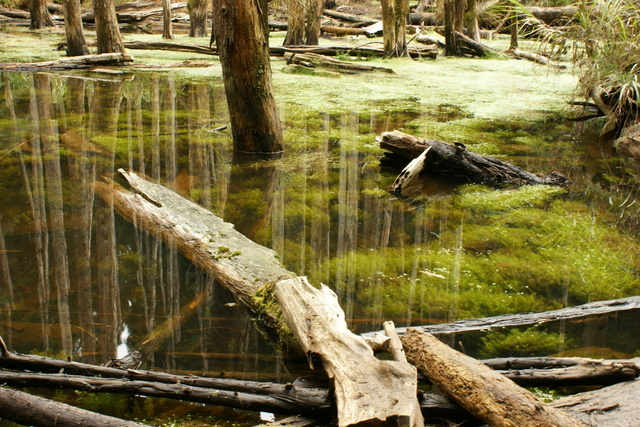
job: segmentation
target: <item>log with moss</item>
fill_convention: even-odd
[[[133,57],[125,53],[105,53],[98,54],[78,56],[61,58],[57,60],[27,63],[8,63],[0,64],[0,70],[5,71],[13,71],[28,72],[46,70],[62,70],[85,69],[98,66],[117,65],[127,65],[133,61]]]
[[[300,292],[309,293],[305,278],[297,278],[280,263],[275,252],[250,240],[214,214],[161,185],[150,182],[139,175],[120,169],[120,173],[127,181],[133,192],[110,180],[95,183],[96,194],[108,203],[125,219],[145,231],[152,231],[165,241],[175,245],[182,254],[215,278],[218,283],[233,293],[236,299],[283,338],[287,331],[279,321],[281,312],[294,312],[299,309],[298,300],[292,296]],[[339,426],[381,422],[392,419],[405,419],[408,415],[411,425],[419,414],[406,413],[414,408],[417,397],[416,371],[398,369],[395,362],[380,362],[369,348],[370,355],[360,351],[351,351],[356,344],[359,348],[368,348],[365,340],[344,328],[338,331],[323,331],[321,321],[313,331],[308,331],[305,336],[295,334],[299,341],[310,338],[316,345],[305,350],[310,357],[322,357],[325,365],[331,363],[336,368],[330,371],[337,404]],[[325,316],[331,318],[344,315],[335,301],[334,304],[319,304],[315,309],[316,317]],[[297,318],[289,316],[285,322],[290,330],[298,331]],[[345,350],[342,354],[330,351],[341,342]],[[358,365],[360,376],[351,376],[350,367]],[[350,411],[355,400],[361,409],[356,415]],[[276,297],[273,293],[274,287],[282,289]],[[326,324],[324,329],[331,328],[333,324]],[[393,381],[389,381],[388,375],[394,376]],[[375,395],[369,390],[380,390]],[[386,363],[392,364],[392,368],[386,368]]]

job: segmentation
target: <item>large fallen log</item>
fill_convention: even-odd
[[[293,311],[287,306],[297,304],[292,298],[278,298],[278,305],[273,299],[273,287],[278,288],[278,283],[293,293],[306,291],[304,278],[285,280],[295,275],[283,267],[278,260],[275,252],[253,242],[209,211],[160,185],[147,181],[134,172],[119,171],[136,193],[131,192],[112,181],[94,183],[96,194],[113,205],[115,210],[124,218],[143,230],[152,231],[165,241],[175,245],[182,254],[216,278],[217,282],[232,292],[235,298],[280,334],[281,339],[286,337],[278,320],[279,312]],[[374,413],[375,417],[382,420],[403,418],[407,415],[405,409],[416,401],[416,389],[410,397],[406,394],[407,384],[411,382],[409,370],[395,369],[385,369],[385,375],[398,375],[397,379],[386,382],[397,387],[382,387],[375,396],[367,396],[370,388],[365,379],[378,377],[386,365],[362,364],[359,377],[354,377],[350,372],[342,370],[332,371],[332,382],[334,389],[350,390],[348,394],[336,393],[339,425],[343,426],[358,425],[372,420],[370,410],[364,410],[354,413],[343,410],[351,407],[351,403],[343,400],[357,398],[360,405],[378,409]],[[347,331],[322,331],[318,326],[308,331],[307,339],[319,344],[345,348],[344,342],[353,343],[355,336]],[[325,367],[329,364],[354,366],[361,363],[358,353],[347,352],[343,354],[323,353]],[[316,316],[339,316],[335,306],[326,305],[315,307]],[[292,329],[298,327],[290,319],[286,323]],[[334,310],[328,314],[322,312],[322,308]],[[327,337],[331,337],[332,343],[326,343]],[[295,289],[297,283],[303,289]],[[272,304],[265,304],[264,300],[269,300]],[[394,403],[383,405],[383,401]],[[403,402],[406,397],[411,402]]]
[[[395,73],[392,69],[388,68],[357,63],[343,61],[323,55],[312,53],[303,54],[295,53],[285,53],[284,56],[288,64],[292,63],[304,66],[310,68],[324,68],[337,71],[343,73],[351,73],[349,74],[368,72],[376,72]]]
[[[348,378],[349,381],[335,381],[335,392],[339,415],[339,426],[359,425],[361,423],[373,423],[385,425],[424,426],[417,399],[417,373],[414,367],[401,360],[383,361],[376,358],[371,348],[364,339],[355,335],[348,330],[343,312],[338,303],[336,294],[324,285],[318,290],[310,285],[305,278],[298,278],[281,281],[276,284],[275,294],[282,308],[284,318],[306,353],[313,369],[315,357],[319,358],[324,369],[331,378]],[[389,390],[393,390],[394,399],[389,399]]]
[[[82,427],[141,427],[147,425],[139,423],[120,419],[84,410],[70,405],[36,396],[20,391],[0,386],[0,403],[1,413],[0,418],[17,423],[30,426],[50,427],[57,426]]]
[[[397,131],[382,133],[377,139],[380,147],[390,152],[380,161],[384,164],[396,163],[409,161],[419,156],[429,149],[420,162],[414,164],[402,171],[394,184],[393,190],[399,195],[408,195],[406,189],[411,187],[420,175],[436,176],[454,183],[475,183],[494,186],[547,184],[545,185],[564,185],[568,180],[559,173],[555,172],[543,176],[531,173],[517,166],[493,157],[480,155],[467,150],[465,145],[457,142],[453,144],[431,139],[424,139]],[[406,176],[411,176],[413,180],[407,181]]]
[[[115,65],[125,65],[133,61],[133,57],[125,53],[106,53],[104,54],[99,54],[70,57],[61,58],[57,60],[27,63],[10,63],[0,64],[0,70],[5,71],[16,71],[23,72],[28,71],[51,70],[85,69],[98,66]]]
[[[561,409],[586,426],[593,427],[613,426],[618,427],[637,427],[640,422],[640,401],[638,397],[640,393],[640,378],[597,390],[564,397],[550,404],[554,407]]]
[[[409,361],[418,368],[419,372],[428,378],[451,398],[478,418],[495,427],[509,427],[544,426],[571,427],[584,426],[562,411],[544,403],[526,390],[472,358],[456,351],[429,334],[415,330],[409,330],[401,339]]]

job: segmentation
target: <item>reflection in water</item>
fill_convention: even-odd
[[[234,156],[228,134],[212,130],[228,122],[221,81],[183,81],[171,76],[141,73],[130,80],[2,74],[5,104],[0,106],[1,126],[0,280],[0,333],[16,351],[71,355],[80,360],[100,363],[129,349],[143,351],[144,367],[245,378],[289,380],[298,372],[269,345],[240,306],[205,273],[181,257],[175,244],[162,244],[156,231],[129,224],[113,213],[113,201],[96,199],[92,184],[97,178],[118,186],[117,168],[131,168],[212,210],[255,241],[275,249],[288,269],[335,288],[349,323],[358,331],[379,329],[384,320],[392,319],[402,326],[521,311],[535,311],[638,293],[637,242],[612,226],[616,220],[570,193],[545,188],[499,191],[466,186],[414,204],[398,200],[385,191],[397,173],[379,168],[373,133],[385,126],[390,114],[314,112],[299,106],[285,106],[289,149],[283,158],[259,160]],[[588,346],[612,347],[614,333],[600,322],[598,327],[563,323],[554,352]],[[549,170],[542,148],[528,159],[533,170]],[[575,147],[553,147],[555,158],[576,159]],[[620,340],[621,351],[631,352],[640,347],[633,338]],[[464,346],[471,353],[483,347],[482,339],[474,338]],[[594,206],[605,205],[598,194],[592,200]]]

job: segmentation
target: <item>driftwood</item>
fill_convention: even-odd
[[[275,252],[251,241],[217,216],[160,185],[149,182],[133,172],[119,171],[136,193],[132,193],[112,181],[95,183],[95,191],[98,196],[113,203],[114,209],[126,219],[142,229],[155,231],[162,239],[175,245],[181,253],[214,277],[216,281],[232,292],[236,299],[275,331],[279,332],[285,330],[277,322],[278,312],[296,312],[292,308],[296,303],[293,298],[278,297],[279,304],[267,311],[266,304],[260,304],[265,299],[271,299],[273,286],[277,290],[287,289],[293,294],[307,292],[309,287],[304,278],[286,279],[296,276],[283,267],[277,259]],[[371,419],[371,412],[364,410],[356,413],[343,408],[350,409],[354,398],[363,396],[358,403],[369,402],[371,408],[376,408],[375,417],[384,420],[406,417],[406,408],[416,402],[416,389],[410,397],[406,391],[411,382],[409,370],[371,363],[367,367],[360,359],[361,354],[349,352],[343,354],[324,352],[325,346],[347,348],[359,338],[347,331],[323,330],[317,326],[307,332],[312,335],[296,335],[303,347],[306,339],[316,343],[318,347],[306,348],[306,352],[322,351],[323,366],[331,373],[334,390],[349,390],[344,394],[336,392],[339,425],[344,426],[360,424]],[[398,375],[395,379],[386,378],[386,387],[380,387],[374,397],[368,397],[362,390],[369,390],[364,379],[380,377],[382,371],[386,375]],[[334,300],[334,304],[314,307],[317,317],[345,317]],[[355,378],[349,370],[329,370],[329,364],[336,366],[359,366],[359,375]],[[296,320],[289,317],[286,323],[292,331],[305,326],[295,324]],[[330,310],[330,314],[323,313],[322,308]],[[372,355],[371,349],[362,341],[364,345]]]
[[[330,9],[325,9],[322,13],[326,16],[344,21],[355,23],[361,26],[366,26],[374,24],[380,21],[378,20],[362,16],[344,13],[340,12]]]
[[[510,314],[484,318],[462,320],[450,323],[421,326],[415,326],[411,328],[437,335],[488,330],[497,328],[516,327],[573,319],[606,314],[629,310],[640,309],[640,296],[634,296],[620,299],[595,302],[577,306],[543,312],[531,313]],[[397,328],[399,334],[405,333],[407,328]],[[381,332],[370,332],[362,335],[366,337]]]
[[[144,424],[128,421],[84,410],[73,406],[36,396],[20,391],[0,386],[0,406],[2,419],[30,426],[39,426],[99,427],[140,427],[146,425]]]
[[[284,56],[288,64],[292,63],[310,68],[325,68],[349,74],[367,72],[376,72],[395,73],[392,69],[388,68],[368,65],[343,61],[323,55],[311,53],[304,54],[290,53],[285,53]]]
[[[363,339],[355,335],[348,330],[343,312],[338,303],[336,294],[324,285],[319,290],[309,285],[305,278],[298,278],[281,281],[276,284],[275,295],[281,307],[286,322],[300,343],[304,351],[308,355],[310,366],[314,367],[314,357],[318,357],[330,378],[335,378],[334,386],[338,412],[339,426],[359,425],[361,423],[391,423],[408,426],[423,426],[424,422],[417,402],[417,372],[406,360],[382,361],[375,357],[373,351]],[[389,400],[389,390],[393,397]]]
[[[162,50],[187,52],[209,55],[217,55],[216,49],[201,45],[184,44],[180,43],[159,41],[153,42],[132,41],[130,42],[125,42],[124,45],[126,49],[155,50]]]
[[[640,401],[638,397],[640,393],[640,378],[611,386],[562,398],[552,403],[552,406],[561,409],[585,425],[591,427],[613,426],[618,427],[633,427],[638,426],[640,418]]]
[[[98,66],[113,65],[125,65],[133,61],[133,57],[125,53],[106,53],[104,54],[98,54],[61,58],[57,60],[31,63],[20,63],[0,64],[0,70],[5,71],[21,71],[57,70],[80,69],[85,69]]]
[[[429,334],[415,330],[409,330],[401,339],[409,361],[418,368],[419,372],[428,378],[451,398],[478,418],[495,427],[555,426],[562,427],[583,426],[562,411],[544,403],[526,390],[472,358],[456,351]]]
[[[540,64],[549,66],[553,68],[561,69],[565,69],[567,65],[552,62],[549,58],[543,55],[531,52],[524,51],[519,49],[512,49],[507,50],[507,54],[516,58],[520,58],[524,59]]]
[[[423,174],[442,178],[454,183],[475,183],[493,186],[546,184],[547,185],[564,185],[568,180],[560,174],[555,172],[544,176],[536,175],[510,163],[488,156],[484,156],[470,152],[462,143],[449,144],[436,140],[420,138],[397,131],[382,133],[378,140],[380,147],[389,151],[381,161],[387,164],[392,163],[387,159],[395,157],[407,161],[423,155],[422,162],[411,164],[411,168],[407,167],[401,173],[394,184],[393,189],[398,195],[410,195],[409,188],[417,182],[417,177]],[[406,177],[412,177],[411,181],[407,181]],[[429,153],[424,153],[425,149],[429,149]]]

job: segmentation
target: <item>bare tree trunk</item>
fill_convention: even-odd
[[[477,0],[467,0],[467,11],[465,15],[466,20],[467,36],[476,42],[480,42],[480,33],[478,19]]]
[[[318,45],[321,31],[321,18],[324,6],[324,0],[308,0],[307,20],[305,28],[305,33],[306,45],[311,46]]]
[[[444,0],[444,11],[445,53],[446,56],[460,56],[460,53],[455,35],[456,30],[455,29],[456,0]]]
[[[455,31],[463,33],[464,27],[464,13],[466,6],[466,0],[454,0],[455,5],[454,22],[454,27]]]
[[[288,0],[288,26],[287,31],[283,45],[286,46],[304,45],[305,19],[305,7],[308,0]]]
[[[266,12],[266,3],[258,0],[214,0],[213,15],[213,25],[217,47],[222,67],[234,142],[234,148],[239,151],[258,153],[275,153],[284,151],[284,143],[281,124],[278,115],[273,91],[267,34],[268,28],[265,22]]]
[[[408,4],[408,0],[381,0],[383,20],[383,32],[384,56],[389,57],[401,57],[408,56],[406,37],[406,23],[409,11]]]
[[[30,0],[30,29],[41,29],[46,27],[50,27],[55,25],[48,11],[47,6],[47,0]]]
[[[188,9],[190,17],[190,22],[189,37],[206,37],[207,33],[207,16],[208,0],[188,0]]]
[[[125,49],[123,43],[120,33],[113,0],[94,0],[94,11],[98,53],[124,53]]]
[[[163,33],[162,38],[171,40],[174,39],[172,30],[171,17],[171,0],[162,0],[163,12]],[[192,18],[189,22],[193,22]],[[206,34],[206,28],[205,31]]]
[[[67,56],[78,56],[87,55],[90,53],[85,39],[83,31],[80,4],[80,0],[63,0],[64,22],[67,46]]]

